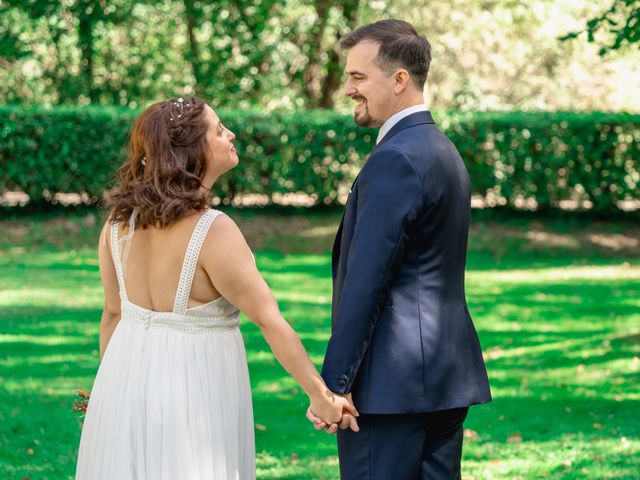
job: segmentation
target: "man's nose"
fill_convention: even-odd
[[[345,95],[350,97],[356,94],[357,92],[356,88],[352,85],[350,81],[348,81],[345,85],[344,89],[344,93]]]

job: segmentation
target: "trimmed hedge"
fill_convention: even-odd
[[[580,113],[576,112],[536,113],[515,112],[511,113],[483,113],[453,120],[446,132],[458,148],[466,163],[473,182],[474,192],[482,195],[504,197],[511,206],[519,199],[536,201],[539,210],[557,207],[562,200],[590,201],[595,211],[608,211],[617,209],[617,202],[627,200],[640,200],[640,115],[621,113]]]
[[[597,211],[614,210],[620,200],[640,200],[640,115],[617,113],[476,113],[434,112],[435,120],[457,147],[467,165],[475,193],[487,197],[504,198],[511,206],[532,199],[540,209],[557,207],[562,200],[590,201]],[[225,124],[236,133],[241,165],[222,177],[214,188],[217,195],[228,200],[240,194],[259,193],[273,199],[274,194],[293,192],[314,195],[318,204],[334,204],[349,187],[375,141],[377,131],[356,127],[351,116],[325,111],[284,112],[238,111],[218,111]],[[117,166],[122,162],[129,130],[138,111],[99,107],[67,107],[48,110],[6,106],[0,108],[0,190],[23,190],[33,202],[47,202],[55,192],[86,192],[94,202],[101,198],[103,190],[111,185]]]

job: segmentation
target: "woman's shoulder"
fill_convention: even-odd
[[[215,232],[222,233],[232,231],[236,229],[239,231],[238,227],[234,220],[228,215],[225,212],[211,208],[203,215],[208,215],[212,217],[212,222],[209,232],[217,233]]]
[[[214,217],[215,218],[227,216],[225,212],[212,208],[210,208],[204,212],[204,215],[210,215]]]
[[[234,220],[227,214],[218,210],[210,209],[206,214],[215,215],[205,239],[205,246],[210,247],[219,251],[232,251],[239,247],[244,248],[246,241],[240,229]]]

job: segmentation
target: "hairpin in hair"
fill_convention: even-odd
[[[193,105],[187,102],[181,97],[180,97],[175,101],[171,102],[171,105],[177,108],[179,113],[178,113],[177,117],[178,119],[182,117],[185,113],[186,109],[192,106]],[[170,120],[175,123],[175,120],[172,115],[171,117],[170,115]]]

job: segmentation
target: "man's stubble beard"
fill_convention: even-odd
[[[371,128],[380,128],[384,122],[379,120],[375,119],[369,115],[367,106],[365,110],[364,116],[358,117],[357,113],[354,113],[354,120],[359,126]]]

